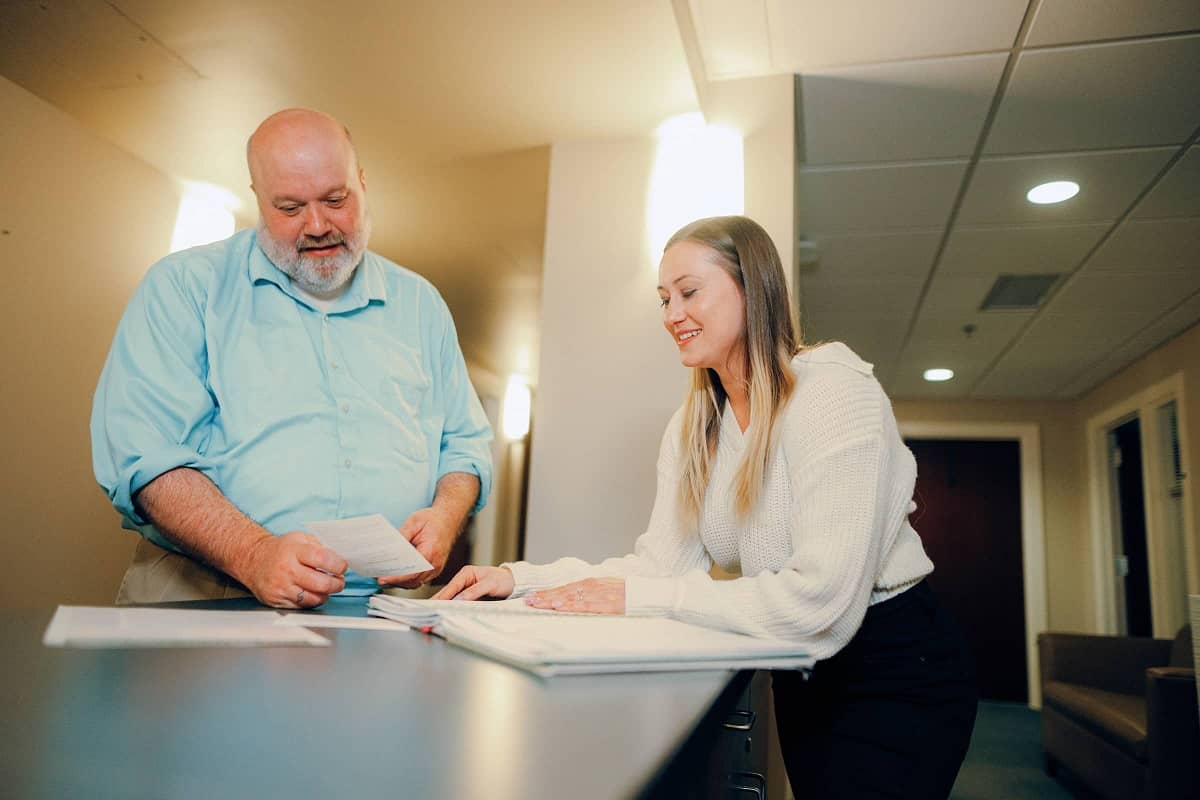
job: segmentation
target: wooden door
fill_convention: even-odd
[[[916,500],[919,508],[910,518],[936,568],[928,580],[936,594],[958,620],[975,654],[981,699],[1028,702],[1021,529],[1020,457],[1017,441],[908,440],[917,462]]]

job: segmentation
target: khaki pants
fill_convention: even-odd
[[[117,593],[116,604],[121,605],[250,597],[251,593],[242,585],[228,575],[181,554],[167,550],[143,538],[139,542]]]

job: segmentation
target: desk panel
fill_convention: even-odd
[[[40,640],[52,611],[41,614],[1,614],[6,653],[0,671],[0,784],[4,797],[55,798],[261,798],[344,797],[352,793],[411,798],[606,798],[639,796],[680,752],[696,759],[748,678],[748,673],[708,672],[538,678],[415,632],[321,630],[335,642],[330,648],[205,648],[126,650],[46,649]],[[363,600],[333,601],[327,612],[358,616],[366,613]],[[245,600],[214,607],[257,607]]]

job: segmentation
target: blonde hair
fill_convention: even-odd
[[[761,493],[765,472],[777,441],[778,419],[796,384],[790,365],[792,357],[803,349],[779,254],[768,234],[760,225],[744,216],[725,216],[701,219],[684,226],[671,237],[663,251],[684,240],[701,244],[715,251],[716,261],[739,285],[745,305],[744,360],[748,373],[746,384],[750,409],[750,421],[735,491],[735,510],[743,520],[751,514]],[[682,472],[679,490],[684,517],[693,524],[699,519],[717,446],[721,416],[727,401],[727,391],[714,369],[694,367],[684,405],[681,434]]]

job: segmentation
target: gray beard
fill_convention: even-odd
[[[345,246],[333,255],[321,257],[308,256],[301,248],[306,245],[312,246],[313,242],[306,237],[294,242],[283,242],[275,239],[260,220],[257,231],[259,245],[272,263],[305,291],[319,295],[336,291],[349,282],[366,249],[371,230],[370,217],[366,216],[360,229],[349,235],[328,237],[318,241],[327,244],[339,241]]]

